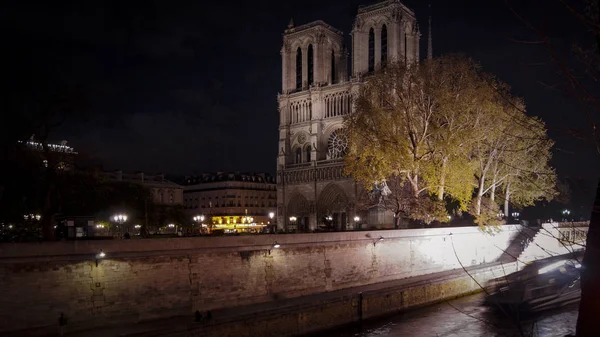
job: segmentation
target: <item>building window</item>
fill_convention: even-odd
[[[310,162],[311,160],[311,148],[309,145],[306,149],[306,162]]]
[[[372,72],[374,71],[375,61],[375,47],[374,38],[375,38],[374,34],[374,30],[372,27],[369,31],[368,44],[368,72]]]
[[[311,43],[308,47],[307,59],[308,75],[308,85],[312,85],[314,82],[314,76],[313,72],[314,66],[313,51],[313,47]]]
[[[170,192],[169,197],[169,203],[173,203],[174,201],[174,199],[173,192]]]
[[[164,203],[164,195],[163,191],[159,191],[159,201],[160,203]]]
[[[381,33],[381,64],[384,68],[387,62],[388,46],[387,31],[387,27],[385,24],[382,26]]]
[[[339,129],[334,131],[329,138],[328,143],[328,159],[339,159],[343,158],[346,154],[348,150],[348,140],[344,129]]]
[[[302,51],[300,47],[298,47],[296,55],[296,89],[301,89],[302,87]]]
[[[331,52],[331,83],[334,84],[336,83],[336,78],[335,73],[336,75],[335,68],[335,54],[333,49]]]
[[[301,163],[301,150],[299,147],[296,151],[295,163]]]

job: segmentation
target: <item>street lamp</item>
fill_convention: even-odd
[[[118,214],[114,216],[113,219],[116,223],[122,224],[127,221],[127,215],[122,214]]]
[[[199,216],[194,216],[193,219],[195,222],[199,222],[201,223],[203,222],[205,218],[204,215],[197,215]]]
[[[269,212],[268,216],[270,220],[271,221],[272,221],[275,215],[274,212]]]
[[[356,216],[355,215],[354,220],[355,222],[359,222],[360,221],[360,217]]]
[[[562,211],[563,215],[563,221],[568,221],[568,217],[570,214],[570,210],[566,209]]]
[[[124,224],[127,220],[128,219],[127,215],[123,214],[117,214],[113,216],[113,218],[114,222],[120,225]]]

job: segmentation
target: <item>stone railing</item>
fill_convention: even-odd
[[[278,183],[292,184],[296,184],[314,181],[322,181],[329,180],[344,179],[348,178],[344,171],[343,159],[337,159],[335,160],[326,160],[307,163],[295,164],[286,166],[285,170],[278,172]]]

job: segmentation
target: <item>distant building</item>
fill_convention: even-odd
[[[267,174],[224,173],[220,172],[211,174],[204,174],[192,177],[186,177],[184,191],[184,207],[191,218],[202,215],[203,223],[210,226],[214,229],[222,229],[226,232],[258,231],[276,220],[270,218],[268,214],[276,212],[277,192],[275,178]]]
[[[68,141],[64,140],[57,144],[51,143],[47,144],[50,155],[53,157],[57,170],[72,170],[74,163],[74,158],[78,153],[71,147],[66,145]],[[24,142],[18,141],[25,146],[25,148],[39,154],[44,167],[48,167],[48,162],[47,154],[42,143],[36,141],[33,135],[29,140]]]
[[[180,185],[165,179],[163,174],[150,175],[142,172],[132,173],[125,173],[121,171],[114,171],[112,172],[100,172],[101,176],[110,180],[142,184],[151,190],[153,197],[153,201],[158,204],[171,205],[183,205],[183,186]]]

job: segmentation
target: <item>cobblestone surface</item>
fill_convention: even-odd
[[[386,319],[373,321],[365,323],[361,326],[318,335],[318,337],[402,337],[410,336],[427,337],[493,337],[511,337],[515,336],[538,337],[561,337],[574,332],[577,316],[577,305],[566,307],[541,314],[533,318],[518,324],[522,332],[519,332],[516,322],[492,311],[481,305],[484,295],[477,294],[413,311]]]

